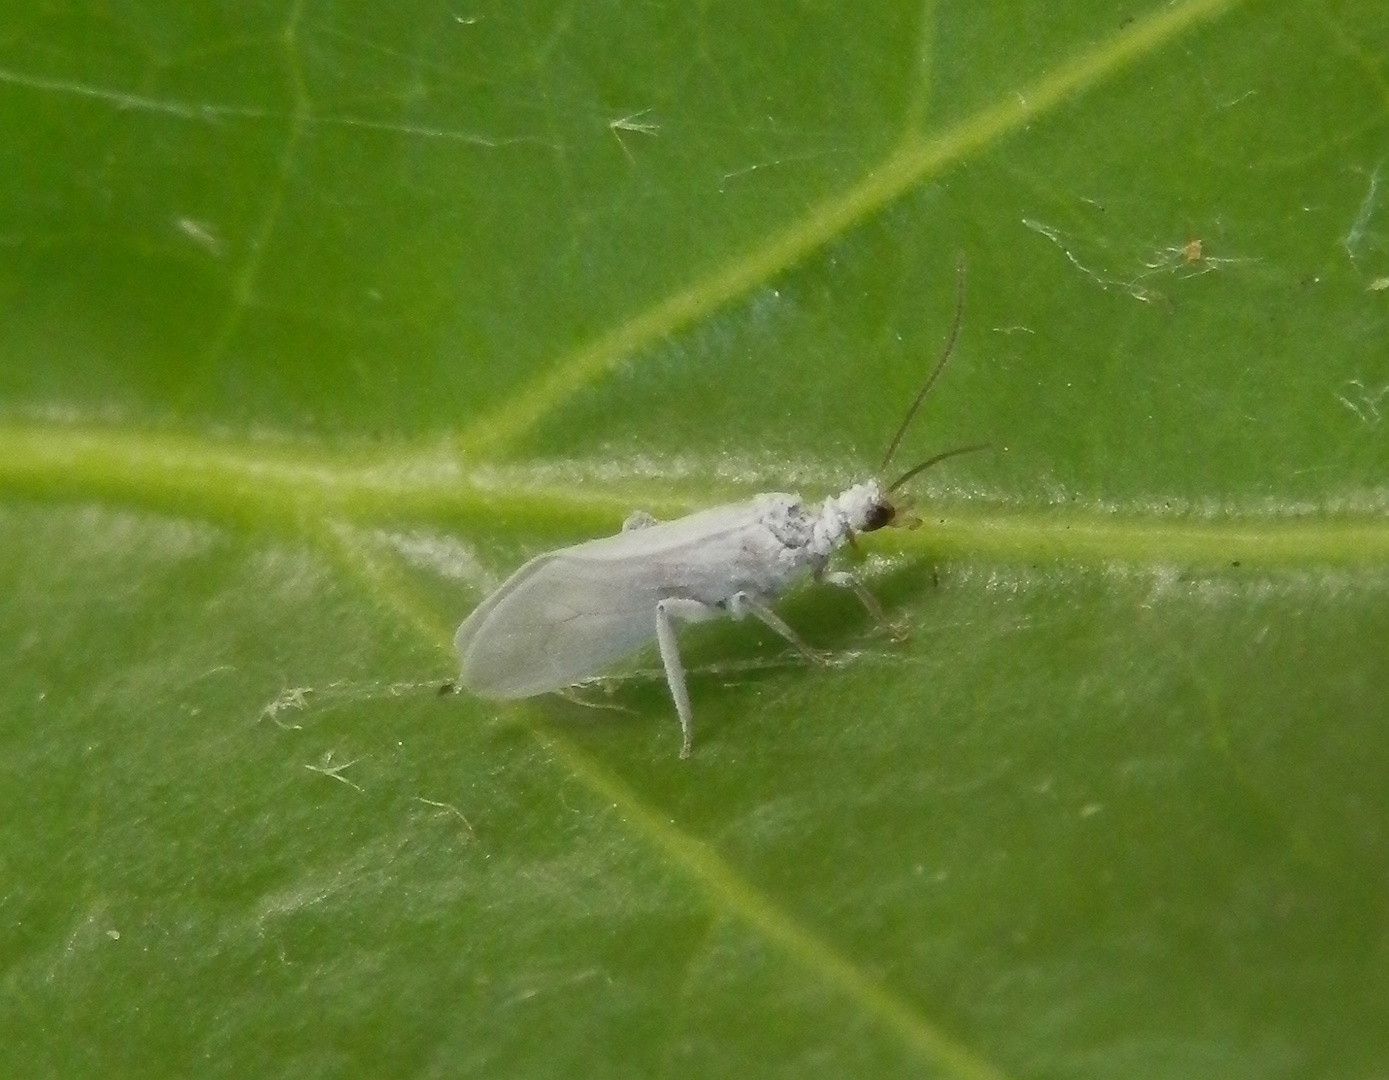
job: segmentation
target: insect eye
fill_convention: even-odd
[[[869,508],[860,531],[869,532],[883,528],[891,523],[895,515],[894,507],[886,503],[876,503]]]

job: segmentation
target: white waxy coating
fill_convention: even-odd
[[[460,684],[477,694],[494,698],[521,698],[558,690],[602,673],[615,662],[657,638],[657,606],[664,601],[695,601],[681,607],[684,620],[710,617],[722,611],[741,615],[740,600],[767,603],[807,572],[822,570],[833,552],[889,505],[878,482],[857,484],[808,512],[799,496],[777,492],[648,526],[643,519],[622,533],[542,554],[526,563],[465,619],[453,639],[461,662]]]

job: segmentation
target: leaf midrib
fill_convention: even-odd
[[[555,482],[555,466],[468,467],[445,448],[328,452],[287,444],[252,443],[117,429],[0,425],[0,490],[38,499],[82,499],[155,510],[268,533],[297,534],[324,520],[356,523],[426,521],[457,526],[523,526],[573,535],[609,532],[637,505],[664,519],[756,493],[711,490],[703,500],[675,498],[649,476],[617,487],[613,481]],[[919,505],[926,528],[886,531],[873,539],[889,549],[1008,562],[1272,567],[1389,565],[1389,516],[1372,511],[1307,514],[1305,506],[1223,507],[1218,514],[1099,506],[1068,502],[1064,507],[1007,505],[950,495]]]

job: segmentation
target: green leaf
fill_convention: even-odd
[[[1375,0],[1037,4],[159,5],[112,5],[27,4],[0,17],[0,552],[4,813],[0,839],[0,1044],[9,1076],[548,1076],[1353,1077],[1389,1071],[1389,486],[1388,18]],[[864,538],[860,570],[911,638],[896,643],[839,590],[797,590],[778,610],[836,663],[815,669],[755,625],[711,623],[681,634],[697,726],[687,762],[657,659],[581,696],[501,704],[436,691],[453,674],[452,627],[527,555],[615,530],[633,508],[669,516],[776,488],[819,498],[869,474],[949,329],[960,253],[968,263],[963,336],[896,465],[983,440],[993,451],[950,460],[912,484],[922,527]]]

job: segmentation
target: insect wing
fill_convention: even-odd
[[[523,697],[556,690],[600,673],[611,663],[651,641],[655,635],[655,605],[660,597],[654,581],[638,582],[623,574],[624,566],[575,558],[562,551],[541,556],[524,566],[462,624],[454,640],[462,661],[461,682],[478,693],[501,698]]]
[[[692,596],[714,603],[728,594],[719,589],[720,553],[727,551],[731,538],[757,523],[758,506],[735,504],[544,554],[525,564],[465,619],[453,639],[462,663],[460,683],[479,694],[500,698],[519,698],[557,690],[602,673],[607,666],[654,640],[656,603],[671,596]]]

